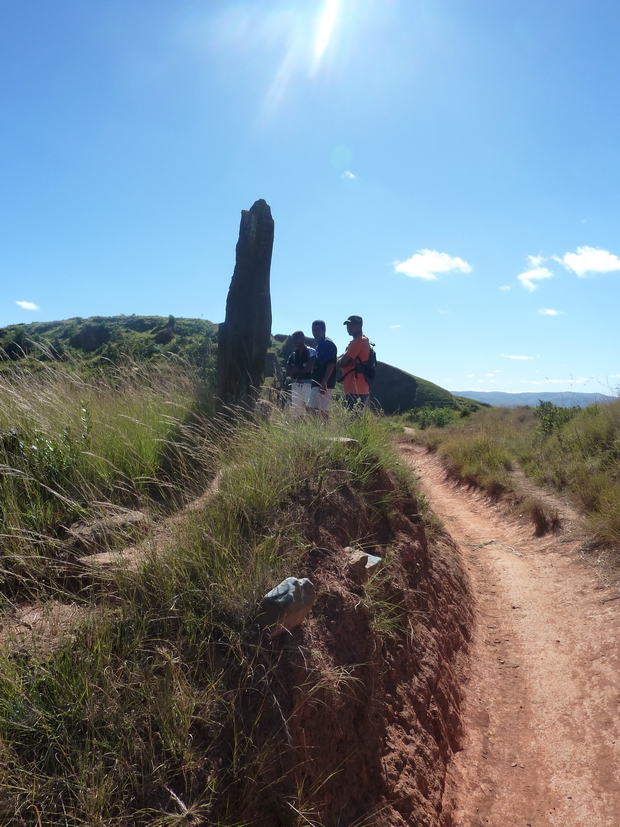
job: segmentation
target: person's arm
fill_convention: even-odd
[[[289,357],[286,368],[286,376],[294,377],[300,372],[301,368],[295,365],[293,360],[294,352]]]
[[[335,362],[331,362],[327,364],[324,376],[320,386],[319,393],[323,394],[327,391],[327,382],[336,368]]]
[[[347,347],[344,354],[340,358],[337,363],[339,367],[343,368],[350,367],[354,367],[356,363],[356,359],[361,359],[359,354],[361,349],[361,342],[354,338]]]
[[[332,374],[336,370],[337,354],[336,348],[334,344],[333,349],[333,355],[330,359],[326,366],[325,373],[322,380],[320,388],[320,393],[324,393],[327,389],[327,383]]]

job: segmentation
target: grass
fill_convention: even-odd
[[[141,365],[131,362],[103,373],[72,370],[52,362],[35,373],[16,370],[0,374],[0,533],[2,541],[0,560],[5,589],[22,592],[27,587],[35,590],[55,579],[55,558],[66,553],[64,541],[66,527],[78,519],[92,519],[105,512],[109,504],[154,510],[199,488],[213,468],[205,438],[206,418],[195,402],[200,386],[193,369],[175,360],[159,365]]]
[[[514,463],[510,452],[501,442],[490,438],[488,434],[480,433],[471,436],[465,440],[454,438],[443,441],[439,450],[443,461],[452,475],[470,484],[483,486],[492,497],[500,497],[512,488],[511,471]]]
[[[416,435],[416,440],[439,452],[446,465],[455,476],[482,487],[497,496],[515,493],[515,482],[509,471],[518,464],[536,483],[567,494],[588,518],[592,531],[600,540],[616,544],[620,543],[620,399],[608,404],[596,404],[584,409],[561,409],[551,403],[542,403],[536,408],[500,408],[484,409],[453,425],[443,429],[432,428]],[[551,530],[557,518],[540,503],[530,502],[528,507],[538,530],[543,530],[545,521]]]
[[[256,823],[256,813],[278,813],[284,824],[306,824],[332,770],[308,789],[303,770],[287,760],[289,715],[278,659],[263,642],[254,619],[261,596],[287,574],[309,575],[311,554],[321,552],[310,529],[315,514],[331,515],[347,544],[359,539],[360,511],[387,520],[397,494],[384,484],[386,474],[410,485],[396,457],[388,424],[370,414],[356,419],[336,409],[330,422],[296,421],[279,412],[261,421],[215,422],[195,404],[199,389],[194,373],[175,363],[158,366],[127,365],[104,376],[72,373],[53,364],[37,375],[3,373],[0,416],[3,457],[2,563],[5,580],[5,619],[10,622],[12,603],[29,597],[89,603],[89,618],[49,649],[28,648],[7,635],[0,663],[0,822],[18,825],[168,825],[187,824],[236,825]],[[105,505],[129,505],[162,512],[200,492],[218,470],[217,484],[202,506],[170,530],[167,552],[154,554],[138,572],[119,572],[110,592],[72,596],[58,586],[57,571],[64,565],[62,527],[70,520],[95,516]],[[347,671],[318,675],[303,690],[318,700],[330,685],[351,687],[357,678]],[[350,508],[350,524],[338,514],[340,500]],[[375,625],[381,629],[380,607],[374,605]]]

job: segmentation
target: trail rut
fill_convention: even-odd
[[[510,517],[481,494],[448,482],[437,458],[416,447],[403,447],[403,456],[421,477],[421,483],[431,505],[461,549],[476,601],[474,635],[471,648],[471,673],[465,694],[463,748],[450,763],[444,801],[444,826],[449,827],[618,827],[620,820],[620,601],[617,588],[602,578],[595,566],[589,566],[577,552],[582,539],[569,518],[560,534],[536,538],[529,520]]]

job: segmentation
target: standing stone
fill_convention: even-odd
[[[227,299],[225,322],[219,325],[217,370],[218,378],[218,396],[220,407],[239,406],[252,410],[263,381],[266,355],[270,342],[271,324],[270,271],[274,233],[274,224],[268,204],[260,198],[249,211],[242,210],[239,238],[236,248],[236,262]]]

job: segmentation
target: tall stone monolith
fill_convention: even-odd
[[[219,325],[217,369],[219,406],[222,410],[237,406],[252,410],[264,378],[265,356],[270,343],[271,324],[270,271],[274,234],[274,224],[269,205],[261,198],[248,210],[242,210],[239,238],[236,248],[236,262],[227,298],[225,322]]]

